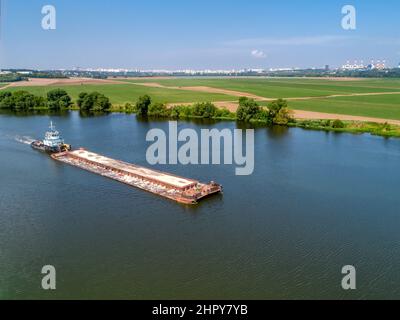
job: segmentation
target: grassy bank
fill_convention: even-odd
[[[367,133],[378,136],[389,137],[395,137],[400,138],[400,126],[392,125],[387,123],[383,124],[371,122],[345,121],[340,121],[341,124],[338,128],[333,125],[334,121],[328,120],[297,120],[292,122],[288,123],[288,126],[293,127],[297,127],[305,129],[314,130],[330,131],[339,132],[343,132],[355,134],[362,134]]]
[[[150,92],[155,95],[147,107],[146,117],[162,119],[204,119],[223,120],[247,122],[265,126],[276,124],[307,129],[353,133],[357,134],[364,133],[388,137],[400,137],[400,126],[370,122],[317,120],[293,120],[289,109],[296,109],[312,111],[320,111],[337,114],[355,115],[400,120],[400,94],[395,94],[379,96],[360,96],[329,98],[317,98],[305,100],[291,101],[289,107],[286,100],[278,100],[263,107],[268,103],[245,98],[244,103],[236,112],[218,108],[212,102],[175,105],[170,108],[170,103],[179,103],[187,101],[193,101],[236,100],[237,98],[226,95],[161,88],[149,88],[132,84],[113,85],[97,85],[63,86],[60,90],[53,87],[18,87],[0,91],[0,97],[4,97],[0,104],[0,108],[18,111],[73,110],[80,110],[85,112],[98,111],[133,113],[138,113],[137,102],[142,96],[142,92]],[[383,90],[394,89],[390,86],[396,86],[398,81],[363,80],[357,82],[359,87],[376,89],[381,85]],[[235,89],[230,82],[236,79],[189,80],[183,79],[157,80],[183,84],[187,82],[204,85],[208,82],[221,81],[224,87],[228,81],[231,89]],[[322,85],[320,80],[307,80],[309,86],[323,86],[326,91],[326,84]],[[78,97],[86,90],[96,90],[101,93],[92,92],[86,100]],[[349,91],[354,89],[346,81],[339,84],[329,84],[335,87],[347,87]],[[294,79],[300,83],[290,82],[290,86],[303,86],[304,79]],[[265,80],[240,79],[240,84],[244,80],[248,85],[250,80],[257,83],[271,80]],[[17,95],[12,99],[4,98],[8,91]],[[273,110],[274,104],[278,101],[284,102],[284,107],[275,105],[278,109]],[[47,95],[55,92],[59,92],[52,98]],[[275,85],[283,80],[272,81]],[[107,92],[111,97],[102,95]]]
[[[290,110],[287,107],[286,101],[282,100],[276,100],[285,103],[271,114],[271,110],[260,107],[253,99],[244,99],[244,105],[242,109],[237,112],[231,112],[226,109],[217,108],[210,103],[200,103],[192,105],[180,105],[169,108],[162,104],[152,104],[146,114],[149,119],[174,120],[206,119],[232,121],[248,122],[258,126],[267,126],[275,124],[312,130],[317,130],[361,134],[368,133],[374,135],[386,137],[400,137],[400,126],[384,123],[332,120],[297,120],[292,118]],[[125,113],[137,113],[138,111],[135,105],[128,104],[123,106],[113,106],[111,111]],[[248,118],[246,112],[253,115]],[[269,107],[273,107],[275,103],[271,103]]]

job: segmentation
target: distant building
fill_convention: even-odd
[[[380,61],[378,60],[375,66],[376,69],[381,70],[386,69],[386,61]]]
[[[330,66],[329,65],[325,65],[325,71],[329,71],[330,70]]]

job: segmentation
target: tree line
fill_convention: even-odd
[[[139,98],[134,106],[127,104],[124,110],[129,110],[142,117],[165,118],[181,119],[188,118],[223,119],[236,120],[242,122],[257,122],[269,124],[278,124],[285,125],[294,120],[288,106],[287,100],[279,99],[268,104],[267,108],[262,107],[253,99],[243,97],[239,99],[239,106],[236,113],[230,111],[225,108],[219,108],[209,102],[197,103],[193,105],[180,105],[169,107],[165,104],[157,102],[153,103],[150,96],[144,95]]]
[[[11,73],[9,74],[4,74],[0,75],[0,84],[1,82],[5,83],[12,82],[17,82],[25,80],[27,80],[27,78],[22,76],[22,75]]]
[[[71,108],[73,105],[72,99],[66,91],[61,89],[55,89],[48,92],[47,93],[46,97],[38,96],[35,95],[26,91],[17,91],[13,92],[7,91],[0,91],[0,109],[5,109],[17,111],[27,111],[32,110],[45,109],[53,111],[64,110]],[[84,92],[80,94],[76,104],[83,111],[98,111],[105,112],[111,110],[111,104],[109,98],[100,93],[96,92],[88,93]]]
[[[145,95],[140,97],[133,106],[129,104],[125,105],[125,110],[128,110],[142,117],[163,118],[171,118],[175,119],[184,118],[205,118],[210,119],[221,118],[231,119],[235,118],[235,114],[224,108],[218,108],[213,104],[209,102],[196,103],[193,105],[180,105],[168,106],[167,104],[158,102],[153,102],[150,96]]]
[[[140,97],[134,105],[128,104],[125,105],[125,111],[137,113],[138,116],[145,117],[178,119],[193,118],[235,120],[243,122],[257,122],[269,124],[277,124],[286,125],[293,120],[286,100],[279,99],[270,103],[266,108],[261,106],[253,99],[243,97],[239,99],[239,106],[237,112],[232,112],[224,108],[219,108],[210,102],[195,103],[194,105],[181,105],[169,106],[165,103],[153,102],[151,96],[145,95]],[[74,104],[69,94],[64,89],[55,89],[47,92],[47,97],[37,96],[26,91],[0,91],[0,109],[6,109],[18,111],[25,111],[43,109],[54,111],[70,109]],[[112,111],[112,105],[108,97],[98,92],[81,92],[75,103],[78,108],[83,112],[107,112]]]

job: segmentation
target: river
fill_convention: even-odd
[[[76,111],[62,115],[19,116],[11,114],[0,114],[0,299],[311,299],[400,298],[400,139],[388,139],[366,135],[341,134],[282,127],[257,128],[255,132],[255,170],[251,176],[236,176],[233,165],[159,166],[155,168],[206,182],[214,180],[224,185],[224,194],[210,198],[193,207],[179,204],[55,161],[46,155],[31,149],[28,144],[33,138],[42,138],[51,118],[69,144],[147,167],[145,154],[149,144],[144,138],[150,128],[168,129],[168,122],[138,121],[134,115],[115,114],[95,117],[81,117]],[[54,292],[41,290],[41,268],[45,265],[55,265],[57,272],[57,288]],[[357,271],[357,291],[343,291],[341,268],[346,265],[354,265]],[[236,129],[235,122],[182,122],[178,128],[223,128]]]

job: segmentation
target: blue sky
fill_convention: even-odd
[[[349,60],[386,59],[389,65],[397,65],[400,61],[400,0],[377,1],[367,0],[354,1],[324,0],[246,0],[163,0],[148,0],[144,1],[120,0],[107,1],[91,0],[2,0],[1,33],[1,53],[0,68],[57,68],[90,67],[160,69],[206,69],[292,67],[318,67],[328,64],[335,67]],[[357,8],[357,29],[348,31],[341,28],[342,7],[349,3]],[[42,15],[41,10],[43,5],[54,5],[57,11],[57,30],[43,30],[41,26]]]

